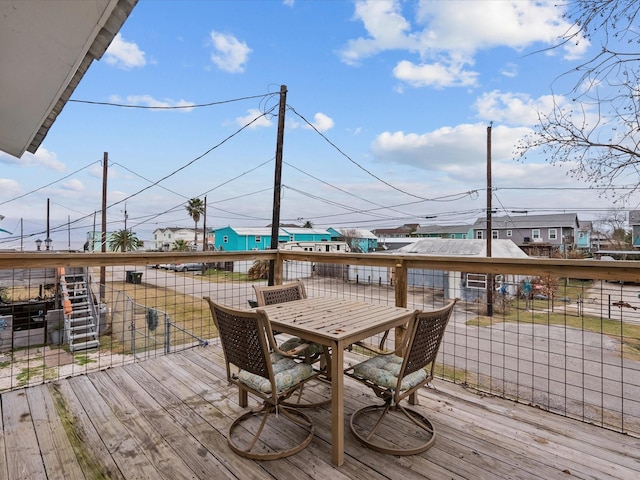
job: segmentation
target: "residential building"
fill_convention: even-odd
[[[443,290],[445,298],[452,298],[459,294],[463,300],[471,302],[486,299],[487,280],[487,273],[426,270],[422,269],[418,270],[409,269],[407,273],[407,284],[412,287],[429,287]],[[473,239],[412,238],[413,242],[395,250],[402,253],[442,256],[486,257],[486,241]],[[362,283],[390,283],[394,273],[393,269],[386,269],[375,268],[365,265],[350,265],[348,272],[350,281]],[[506,273],[493,276],[495,289],[503,295],[517,295],[518,287],[525,277],[517,274]],[[498,258],[528,258],[526,254],[512,240],[497,240],[491,243],[492,256]]]
[[[153,235],[153,242],[149,249],[160,251],[171,251],[176,240],[182,240],[189,245],[190,249],[195,249],[195,229],[182,227],[166,227],[154,230]],[[198,229],[198,249],[202,249],[204,237],[204,232],[202,229]]]
[[[603,235],[593,229],[593,222],[589,221],[581,221],[580,226],[577,232],[576,243],[576,248],[582,251],[590,253],[597,251],[600,247],[601,240],[599,236]]]
[[[291,242],[279,243],[279,249],[283,250],[294,251],[325,252],[331,253],[346,252],[350,251],[349,245],[343,241],[295,241]]]
[[[365,229],[353,228],[342,228],[338,229],[330,228],[328,230],[331,235],[333,240],[342,240],[347,243],[352,251],[366,253],[376,251],[378,247],[378,238],[370,231]]]
[[[229,227],[220,228],[215,230],[215,249],[219,251],[239,251],[266,250],[271,248],[272,227]],[[278,244],[283,244],[287,242],[309,242],[314,243],[331,241],[331,234],[326,230],[322,230],[313,228],[291,227],[280,227],[278,234]]]
[[[442,238],[463,239],[472,238],[472,226],[467,224],[462,225],[437,225],[419,226],[412,235],[416,237],[435,238]]]
[[[491,218],[491,239],[504,239],[511,240],[529,255],[542,256],[549,256],[555,251],[571,250],[576,248],[576,235],[580,227],[577,214],[573,213],[565,214],[531,215],[503,216]],[[487,238],[487,218],[481,217],[472,226],[473,238],[481,240]]]
[[[633,210],[629,212],[629,218],[628,222],[632,232],[632,247],[640,247],[640,210]]]
[[[378,228],[371,231],[377,238],[379,243],[383,241],[388,238],[404,238],[412,236],[412,235],[420,225],[418,224],[406,224],[399,227],[389,228]]]

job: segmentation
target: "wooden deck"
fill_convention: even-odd
[[[640,439],[606,430],[508,401],[476,395],[456,385],[436,381],[435,388],[424,389],[420,399],[421,408],[427,409],[439,432],[435,446],[424,454],[410,457],[394,457],[377,454],[356,443],[346,425],[346,463],[337,469],[331,464],[330,433],[330,410],[326,408],[309,411],[316,423],[316,436],[308,448],[290,458],[268,462],[257,462],[238,457],[228,449],[225,435],[232,418],[240,412],[235,388],[227,386],[220,349],[214,345],[2,394],[1,398],[0,477],[9,480],[28,479],[204,479],[396,479],[634,479],[640,478]],[[345,379],[347,416],[364,402],[371,402],[370,393],[350,379]]]

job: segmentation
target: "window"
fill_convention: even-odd
[[[226,234],[223,238],[223,243],[228,243],[228,237]]]
[[[478,239],[483,239],[484,237],[483,231],[479,230],[475,232],[475,238]]]
[[[583,238],[585,237],[585,233],[583,232],[579,232],[578,234],[578,238],[582,239]]]
[[[508,237],[512,237],[512,230],[507,230],[506,232],[506,236]]]
[[[480,289],[486,289],[487,283],[487,278],[486,274],[472,274],[470,273],[466,275],[466,284],[467,288]]]
[[[540,229],[532,229],[532,238],[535,239],[541,239]]]
[[[499,234],[498,230],[492,230],[492,239],[497,239],[499,238]]]
[[[548,238],[551,240],[555,240],[558,238],[557,233],[557,229],[549,229],[548,232]]]
[[[255,243],[261,243],[261,236],[257,235],[259,236],[255,236]]]

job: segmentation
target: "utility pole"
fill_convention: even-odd
[[[126,205],[126,201],[125,203],[124,212],[124,236],[123,241],[124,239],[124,245],[122,245],[124,252],[128,251],[128,239],[129,237],[127,227],[127,221],[128,217]]]
[[[101,230],[102,228],[101,237],[101,252],[106,252],[106,237],[107,219],[106,215],[107,205],[107,187],[108,165],[108,152],[104,152],[103,157],[103,174],[102,197],[102,219]],[[100,267],[100,300],[102,303],[105,299],[106,293],[106,268],[103,266]]]
[[[47,198],[46,222],[46,233],[45,246],[46,250],[50,249],[51,242],[50,235],[50,200],[51,199]]]
[[[280,207],[281,185],[282,166],[283,148],[287,89],[286,85],[281,85],[280,92],[280,99],[278,119],[278,126],[276,150],[274,184],[273,211],[272,222],[271,243],[270,247],[273,251],[278,249],[278,240],[280,217]],[[274,285],[275,267],[275,261],[271,260],[269,267],[268,285]]]
[[[208,250],[207,224],[206,222],[207,218],[207,198],[205,194],[204,201],[203,222],[203,236],[204,234],[203,243],[203,252]]]
[[[487,128],[487,214],[487,222],[486,255],[488,258],[492,256],[492,184],[491,165],[492,161],[491,156],[491,139],[492,121]],[[493,274],[487,273],[487,288],[486,292],[487,296],[487,315],[492,318],[493,315],[493,304],[494,282]]]

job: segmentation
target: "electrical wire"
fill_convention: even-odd
[[[122,108],[158,110],[174,110],[200,108],[209,107],[259,98],[271,97],[277,95],[276,92],[244,97],[201,104],[178,105],[174,106],[150,106],[125,104],[114,102],[104,102],[74,99],[69,99],[68,102],[73,103],[77,103],[93,105],[117,107]]]

